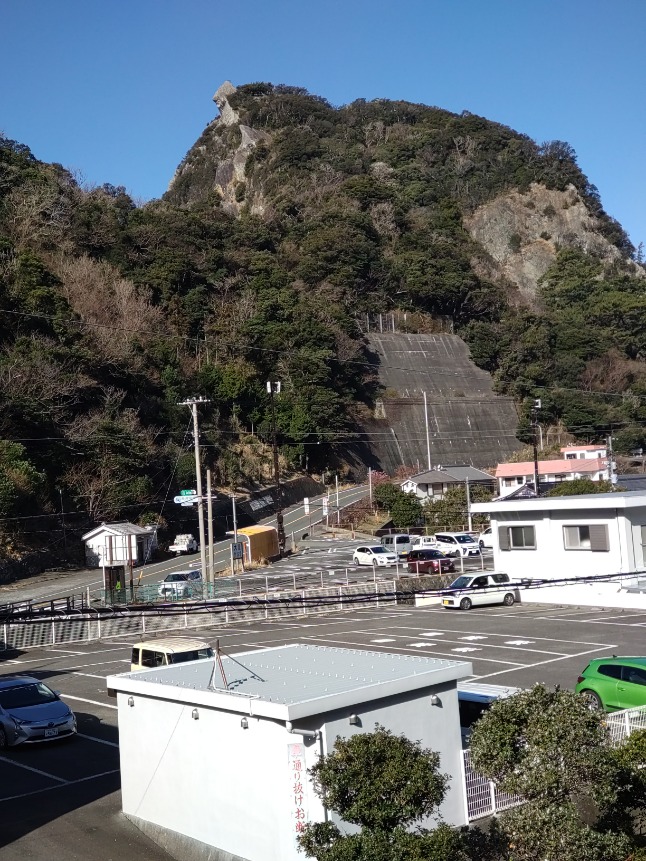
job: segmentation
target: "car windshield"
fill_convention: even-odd
[[[370,547],[370,551],[375,554],[380,553],[384,553],[388,552],[386,548],[382,546],[380,546]]]
[[[463,544],[468,543],[475,543],[474,539],[470,536],[466,535],[457,535],[456,537],[455,535],[455,540],[459,543]]]
[[[451,583],[450,588],[455,589],[460,589],[465,588],[469,586],[473,578],[468,576],[461,576]]]
[[[165,582],[177,582],[186,581],[186,575],[180,574],[170,574],[165,578]]]
[[[40,683],[34,683],[13,687],[0,691],[0,707],[6,710],[34,706],[52,702],[57,700],[56,694],[44,684]]]

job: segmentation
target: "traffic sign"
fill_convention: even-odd
[[[308,514],[310,513],[310,509],[309,498],[305,497],[303,500],[303,504],[305,513]]]
[[[187,501],[189,502],[184,502],[180,503],[182,507],[191,507],[194,505],[194,501]]]
[[[324,517],[328,516],[329,510],[328,505],[329,507],[329,501],[327,497],[322,498],[322,514]]]
[[[243,542],[235,542],[231,544],[232,548],[232,559],[244,559]]]
[[[184,489],[179,492],[182,497],[191,496],[197,495],[197,490],[193,489]]]

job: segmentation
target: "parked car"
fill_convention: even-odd
[[[457,578],[448,588],[442,592],[442,606],[448,608],[457,608],[468,611],[473,606],[479,606],[495,604],[503,604],[510,607],[515,603],[516,597],[510,583],[509,575],[502,573],[494,573],[492,574],[464,575]]]
[[[479,534],[478,543],[481,550],[485,548],[489,549],[493,549],[493,534],[492,527],[489,527]]]
[[[591,708],[612,711],[646,705],[646,657],[620,657],[614,656],[594,659],[590,661],[577,680],[575,691],[582,696]]]
[[[407,558],[406,557],[413,546],[412,540],[413,536],[406,534],[393,534],[381,536],[381,543],[386,549],[394,552],[402,559]]]
[[[199,549],[199,545],[192,534],[177,534],[173,542],[169,547],[169,551],[174,553],[178,556],[185,554],[195,553]]]
[[[189,572],[175,572],[168,575],[160,584],[158,588],[158,595],[163,598],[168,599],[177,599],[188,598],[192,596],[193,590],[187,576]]]
[[[427,547],[427,548],[414,549],[409,552],[406,561],[406,570],[412,573],[434,573],[455,572],[454,562],[439,549]]]
[[[353,564],[358,565],[383,566],[391,566],[396,565],[398,558],[396,554],[392,551],[387,550],[383,545],[364,545],[355,549],[352,560]]]
[[[214,652],[207,642],[198,639],[179,637],[168,637],[163,639],[143,641],[133,645],[131,659],[131,671],[136,671],[144,669],[204,659],[210,659],[214,658]]]
[[[480,555],[480,548],[478,543],[471,534],[464,532],[445,532],[435,534],[435,538],[437,545],[445,554],[459,557],[476,556]]]
[[[0,680],[0,748],[27,743],[50,741],[74,735],[78,731],[75,715],[66,703],[60,699],[59,695],[38,679],[28,676],[2,676]]]

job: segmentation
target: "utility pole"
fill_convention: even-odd
[[[214,583],[214,564],[213,523],[212,495],[211,482],[211,470],[207,468],[207,508],[208,530],[208,574],[206,578],[207,586],[207,598],[208,596],[208,586],[209,582]]]
[[[538,457],[537,439],[538,433],[538,412],[541,408],[542,404],[540,399],[535,399],[534,404],[531,410],[531,424],[533,431],[533,445],[534,467],[534,483],[537,498],[539,495],[539,480]]]
[[[63,538],[63,546],[64,558],[66,564],[67,562],[67,552],[66,531],[65,516],[63,500],[63,494],[62,489],[58,488],[59,492],[61,505],[61,515]]]
[[[607,438],[608,457],[609,473],[609,479],[612,485],[617,484],[617,477],[614,468],[614,462],[613,443],[612,430],[610,434]]]
[[[279,459],[278,450],[274,395],[281,391],[281,383],[277,382],[267,381],[267,390],[270,395],[271,407],[272,432],[274,478],[276,489],[276,516],[279,550],[281,558],[285,551],[285,536],[282,505],[282,489],[280,483]]]
[[[203,577],[208,578],[206,554],[206,543],[204,517],[204,501],[202,493],[202,484],[199,439],[199,429],[197,407],[198,404],[210,403],[210,401],[202,397],[189,399],[179,404],[187,406],[191,409],[193,420],[194,448],[195,456],[196,480],[198,516],[200,546],[201,568]]]
[[[466,501],[467,506],[468,526],[468,530],[472,531],[473,527],[472,522],[471,506],[470,491],[470,486],[469,479],[467,478],[465,479]]]
[[[430,449],[429,426],[428,419],[427,396],[425,391],[423,394],[426,435],[427,457],[427,468],[430,473],[432,468],[431,461]]]

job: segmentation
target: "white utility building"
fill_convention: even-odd
[[[336,738],[373,731],[377,723],[439,752],[441,771],[450,775],[450,787],[439,814],[452,825],[467,824],[456,682],[472,674],[471,663],[425,657],[294,644],[195,662],[108,677],[108,688],[116,693],[118,706],[123,812],[157,843],[186,859],[207,858],[211,861],[303,861],[296,840],[307,821],[324,821],[327,815],[348,833],[356,829],[324,810],[306,773],[321,755],[332,751]]]
[[[646,568],[646,493],[641,491],[553,497],[525,498],[504,498],[486,503],[476,503],[471,506],[471,512],[488,514],[491,519],[495,570],[506,573],[514,580],[527,578],[545,580],[643,572]]]

